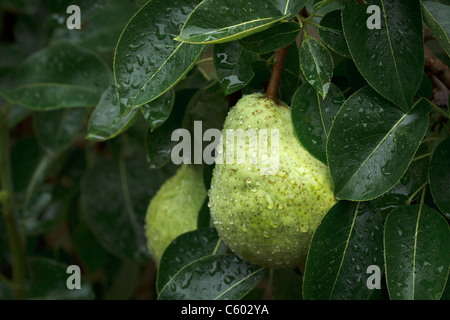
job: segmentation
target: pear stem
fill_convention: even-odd
[[[285,47],[275,51],[274,60],[271,76],[269,83],[266,90],[265,97],[270,99],[274,101],[274,102],[278,104],[278,90],[282,73],[285,60],[290,46]]]

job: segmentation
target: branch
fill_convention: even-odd
[[[447,65],[446,65],[434,55],[432,51],[426,46],[424,46],[425,62],[425,66],[430,72],[431,73],[441,80],[447,87],[448,88],[450,88],[450,71]]]
[[[276,103],[278,103],[278,90],[286,56],[290,46],[285,47],[275,51],[274,64],[272,70],[271,76],[265,95],[266,97],[272,99]]]

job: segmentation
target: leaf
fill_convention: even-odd
[[[251,264],[232,254],[224,254],[220,255],[212,255],[204,257],[188,264],[179,271],[163,288],[158,296],[158,300],[236,300],[241,298],[255,287],[261,280],[266,272],[265,268]]]
[[[347,45],[342,26],[341,14],[341,10],[336,10],[326,14],[322,19],[320,24],[323,28],[319,28],[319,33],[320,37],[327,47],[339,54],[347,58],[351,58],[351,56]]]
[[[82,30],[72,30],[67,28],[65,23],[59,28],[55,29],[52,35],[52,41],[65,40],[70,41],[93,52],[100,54],[107,53],[111,53],[108,57],[112,57],[112,53],[123,29],[128,21],[136,11],[136,6],[125,0],[102,0],[108,4],[104,5],[96,4],[96,12],[93,12],[93,18],[86,24],[84,20],[88,18],[88,6],[91,1],[83,5],[78,3],[81,9]],[[59,19],[65,22],[67,18],[67,6],[65,6],[64,11],[60,14]],[[54,18],[56,14],[51,17]]]
[[[137,114],[137,109],[132,111],[126,115],[122,117],[116,92],[115,87],[112,83],[102,96],[99,102],[90,117],[88,127],[86,138],[87,139],[95,141],[105,141],[114,138],[125,131],[136,121],[138,113]]]
[[[433,35],[438,41],[439,43],[450,57],[450,23],[448,18],[450,11],[450,6],[443,4],[430,1],[423,1],[422,3],[423,20],[431,30]]]
[[[302,82],[299,61],[299,54],[298,49],[296,45],[291,45],[288,51],[284,65],[279,88],[279,95],[282,101],[290,105],[292,97],[299,86]],[[268,81],[270,78],[270,73],[265,80]]]
[[[295,132],[300,142],[311,154],[327,165],[326,150],[326,144],[333,119],[339,110],[345,99],[341,91],[332,83],[326,98],[322,99],[317,91],[308,83],[304,83],[296,92],[292,100],[291,107],[292,119]]]
[[[450,138],[447,138],[437,146],[432,156],[429,171],[429,175],[430,189],[434,200],[439,209],[448,217],[450,216]]]
[[[308,253],[303,282],[303,293],[304,299],[359,300],[368,299],[373,291],[366,284],[368,276],[366,272],[367,268],[372,265],[378,266],[382,271],[383,267],[383,253],[382,249],[383,229],[381,217],[371,206],[363,203],[340,201],[327,213],[313,235]]]
[[[423,100],[408,114],[403,112],[387,100],[377,94],[372,88],[367,86],[361,89],[349,98],[343,105],[336,116],[329,134],[327,145],[327,156],[331,174],[335,187],[335,194],[339,199],[356,200],[362,201],[376,198],[390,189],[397,183],[408,167],[428,127],[428,120],[429,104]]]
[[[141,111],[151,132],[161,126],[168,118],[172,110],[174,104],[175,98],[175,94],[173,89],[168,91],[161,96],[154,100],[148,103],[141,106]]]
[[[0,88],[0,93],[7,99],[30,109],[42,111],[63,108],[92,106],[96,105],[106,87],[112,80],[111,74],[108,68],[98,57],[87,51],[67,42],[60,42],[44,49],[34,54],[26,60],[19,70],[17,80],[18,86],[13,89]]]
[[[376,91],[406,112],[411,111],[412,100],[421,82],[424,66],[422,22],[419,0],[375,0],[370,2],[371,5],[376,5],[381,9],[380,29],[369,29],[366,24],[370,16],[366,13],[367,5],[359,5],[352,1],[346,1],[342,13],[343,28],[350,52],[358,69],[366,80]]]
[[[391,300],[437,300],[441,296],[446,284],[450,263],[450,233],[448,224],[442,216],[431,208],[425,205],[411,205],[398,208],[392,211],[386,219],[384,235],[385,259],[386,276],[389,294]]]
[[[68,300],[75,300],[94,299],[94,294],[93,289],[89,283],[81,276],[81,289],[70,290],[67,286],[67,281],[71,274],[66,272],[68,266],[50,259],[39,257],[30,257],[27,262],[27,269],[29,273],[29,285],[26,290],[25,294],[26,298],[40,300],[45,299]]]
[[[215,228],[208,228],[206,229],[200,229],[185,233],[179,236],[167,247],[162,256],[160,266],[157,277],[157,292],[161,292],[163,288],[177,272],[189,263],[206,256],[209,256],[213,254],[221,254],[226,252],[227,248],[219,238]]]
[[[294,42],[300,30],[300,25],[296,22],[281,22],[261,32],[251,35],[240,40],[239,43],[247,50],[256,54],[263,54],[268,53],[287,46]]]
[[[426,183],[428,183],[428,173],[429,169],[430,157],[424,157],[424,158],[414,161],[409,164],[408,168],[396,185],[391,189],[390,188],[389,193],[405,195],[408,198],[413,195],[413,193]],[[428,146],[424,143],[422,143],[415,154],[414,158],[425,155],[425,154],[429,153]]]
[[[178,42],[173,39],[178,35],[183,23],[199,1],[195,0],[182,0],[178,1],[172,0],[155,0],[148,2],[136,13],[122,32],[116,48],[114,63],[114,73],[119,101],[122,114],[126,114],[135,108],[153,100],[167,91],[182,79],[193,66],[202,53],[204,46]]]
[[[195,9],[189,17],[176,40],[191,43],[212,43],[227,42],[240,39],[255,33],[265,30],[275,23],[283,19],[288,20],[295,16],[306,4],[307,0],[294,1],[292,0],[275,0],[262,2],[255,0],[249,0],[244,3],[239,0],[230,0],[225,3],[219,0],[203,0]]]
[[[35,134],[44,150],[49,153],[61,152],[67,149],[71,146],[76,135],[81,131],[86,111],[84,108],[69,108],[64,109],[33,113],[33,122]]]
[[[300,67],[307,81],[319,92],[324,99],[329,89],[334,66],[332,56],[326,47],[320,42],[314,38],[308,36],[303,41],[301,45],[299,54],[300,56]]]
[[[252,80],[254,73],[251,66],[256,57],[255,54],[245,50],[238,41],[234,41],[227,43],[214,45],[213,62],[220,83],[226,95],[228,95],[241,89],[247,85]]]
[[[427,73],[423,73],[423,74],[420,86],[416,95],[416,97],[423,97],[428,99],[432,97],[433,91],[433,85],[430,80],[426,74]]]
[[[196,91],[195,89],[184,89],[176,92],[175,100],[172,112],[167,120],[159,127],[155,131],[148,130],[146,140],[147,160],[151,169],[161,168],[163,166],[170,160],[173,147],[179,143],[171,138],[174,131],[182,127],[183,116],[190,99]]]
[[[137,157],[132,160],[116,160],[102,159],[86,172],[81,184],[81,203],[86,222],[102,246],[115,256],[142,263],[149,259],[144,230],[145,214],[149,200],[153,197],[160,185],[160,179],[157,174],[149,170],[145,159]]]

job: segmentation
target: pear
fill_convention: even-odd
[[[259,93],[254,93],[242,97],[234,107],[229,111],[224,124],[218,155],[222,155],[223,161],[217,161],[213,171],[208,203],[213,223],[224,243],[236,254],[249,262],[269,268],[295,268],[304,264],[312,235],[326,213],[337,201],[334,195],[334,190],[328,167],[313,156],[301,145],[293,129],[290,108],[282,103],[278,105],[272,100]],[[263,161],[251,162],[252,154],[251,139],[246,139],[245,144],[240,147],[233,142],[234,160],[228,162],[227,145],[232,142],[227,136],[230,129],[245,131],[249,128],[262,133],[261,129],[278,130],[278,138],[277,163],[270,163],[274,168],[267,168]],[[237,154],[244,152],[250,153],[244,162],[237,160]],[[274,135],[267,144],[268,149],[275,145]],[[259,144],[258,153],[265,144]]]
[[[152,257],[158,267],[163,253],[169,244],[177,237],[182,234],[196,229],[198,214],[207,195],[206,189],[204,185],[203,174],[201,166],[195,165],[182,164],[174,175],[164,182],[164,183],[152,199],[148,207],[146,215],[145,230],[147,241],[147,246]]]

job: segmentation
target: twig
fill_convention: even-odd
[[[288,46],[283,48],[276,50],[274,58],[274,64],[272,70],[271,77],[268,84],[265,95],[266,97],[272,99],[276,103],[278,103],[278,90],[286,56],[290,46]]]
[[[448,88],[450,88],[450,71],[447,65],[444,64],[441,60],[436,57],[430,49],[426,46],[424,46],[425,62],[425,67],[433,74],[443,82],[447,87]]]

